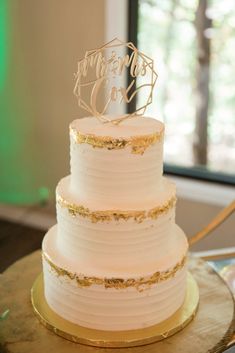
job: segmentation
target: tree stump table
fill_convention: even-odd
[[[53,352],[60,353],[91,353],[95,352],[100,353],[108,352],[121,353],[192,353],[221,352],[225,349],[233,334],[234,330],[234,300],[228,288],[224,282],[205,261],[191,257],[189,261],[189,269],[198,283],[200,294],[200,299],[198,312],[192,322],[181,331],[174,335],[164,340],[144,346],[127,348],[100,348],[82,345],[63,339],[45,328],[38,320],[33,311],[30,298],[30,290],[36,278],[41,271],[41,252],[37,251],[19,260],[0,275],[0,314],[8,308],[10,311],[6,319],[0,322],[0,353],[49,353]]]

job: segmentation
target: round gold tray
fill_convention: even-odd
[[[159,324],[143,329],[123,331],[103,331],[86,328],[72,323],[64,319],[55,313],[48,305],[45,299],[44,293],[43,278],[41,273],[34,283],[34,284],[31,290],[31,298],[34,311],[42,324],[58,335],[70,341],[91,346],[104,347],[129,347],[145,345],[162,340],[172,335],[181,330],[192,320],[196,313],[199,301],[199,292],[197,284],[192,275],[188,272],[187,279],[187,290],[184,302],[180,309],[172,316]]]

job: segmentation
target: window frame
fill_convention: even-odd
[[[187,167],[165,163],[164,164],[164,173],[170,175],[205,181],[222,184],[229,185],[235,185],[235,175],[211,171],[205,167],[201,166]],[[139,0],[128,0],[128,41],[132,42],[138,48],[138,27],[139,5]],[[134,100],[129,104],[127,105],[127,109],[128,113],[133,112],[136,107],[136,101]],[[128,85],[130,82],[130,78],[128,75]]]

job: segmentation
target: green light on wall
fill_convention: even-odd
[[[22,21],[21,16],[25,16],[25,11],[16,11],[26,2],[4,0],[0,0],[0,202],[19,204],[33,204],[45,201],[48,196],[47,189],[40,186],[40,168],[34,139],[33,138],[35,129],[33,117],[35,116],[31,89],[28,68],[25,58],[20,46],[22,33],[19,30],[18,21]]]
[[[0,3],[0,92],[4,87],[6,77],[7,67],[7,1],[9,0],[1,0]]]

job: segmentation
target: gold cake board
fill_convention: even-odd
[[[186,296],[183,304],[174,315],[159,324],[147,328],[135,330],[123,331],[104,331],[86,328],[70,322],[58,315],[50,308],[45,299],[44,293],[43,278],[42,274],[40,274],[34,283],[31,292],[31,298],[34,310],[41,323],[56,334],[70,341],[91,346],[104,347],[131,347],[145,345],[162,340],[170,336],[183,329],[195,316],[199,302],[199,292],[197,284],[192,275],[188,271],[187,278],[187,287]]]

